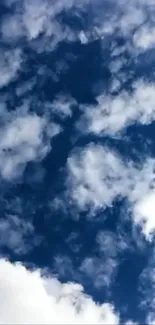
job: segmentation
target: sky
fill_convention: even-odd
[[[155,324],[155,1],[149,0],[0,0],[0,7],[0,324],[93,324],[126,325]]]

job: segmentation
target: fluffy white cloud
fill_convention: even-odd
[[[21,115],[17,111],[17,115],[13,114],[9,120],[4,121],[4,126],[1,128],[0,133],[1,140],[0,147],[0,172],[2,177],[8,180],[20,175],[28,162],[42,159],[47,153],[50,149],[50,139],[58,133],[60,132],[60,127],[57,125],[49,123],[47,119],[44,117],[37,116],[36,114],[29,114],[29,113]]]
[[[96,14],[91,31],[90,30],[83,31],[83,29],[79,35],[82,44],[88,43],[91,40],[99,39],[104,40],[107,36],[111,35],[117,31],[115,30],[119,30],[122,35],[127,37],[132,35],[136,28],[137,28],[145,21],[146,17],[146,9],[151,3],[143,1],[139,2],[139,1],[118,0],[117,2],[112,0],[113,1],[109,1],[109,5],[104,6],[103,2],[97,1],[91,1],[92,7],[94,10],[94,15]]]
[[[73,6],[73,1],[52,1],[52,3],[47,0],[43,1],[39,0],[34,0],[33,2],[29,0],[25,0],[23,1],[16,1],[16,6],[14,6],[14,9],[10,15],[6,15],[2,20],[1,25],[1,31],[3,38],[3,40],[8,42],[13,41],[13,42],[23,37],[30,43],[36,40],[41,34],[44,35],[43,39],[38,43],[33,43],[34,47],[36,46],[37,51],[51,50],[59,42],[66,38],[68,40],[73,40],[79,36],[74,35],[77,34],[67,27],[62,27],[60,23],[56,20],[56,16],[65,9],[69,9]],[[50,44],[46,45],[48,41]],[[78,6],[80,3],[77,2]]]
[[[91,297],[85,295],[85,294],[81,285],[71,283],[63,284],[56,279],[49,276],[41,276],[41,272],[38,270],[31,271],[27,269],[19,263],[17,264],[13,264],[1,258],[0,263],[0,323],[7,324],[68,324],[119,324],[119,316],[115,311],[113,306],[107,303],[100,305],[93,301]]]
[[[138,1],[128,1],[124,0],[126,1],[120,1],[120,8],[121,6],[124,10],[123,15],[121,15],[120,22],[120,28],[123,34],[126,35],[133,31],[135,29],[143,23],[146,18],[146,8],[145,5],[147,4],[142,1],[139,5]],[[149,7],[149,2],[148,5]]]
[[[140,223],[142,223],[142,229],[144,233],[149,240],[151,240],[151,236],[155,230],[155,211],[154,207],[155,203],[155,191],[153,190],[149,192],[143,197],[137,203],[134,208],[135,222]]]
[[[121,234],[121,233],[117,235],[109,231],[100,231],[97,236],[96,241],[98,245],[100,252],[105,256],[112,257],[116,257],[120,251],[122,251],[128,248],[129,248],[129,246],[128,239],[123,237]]]
[[[123,191],[124,187],[124,183],[122,182],[122,178],[128,178],[127,174],[127,170],[121,161],[114,152],[112,152],[105,148],[91,144],[84,150],[77,152],[75,152],[72,156],[68,158],[68,185],[70,194],[72,198],[78,205],[80,209],[83,209],[90,206],[97,207],[102,207],[105,205],[111,205],[113,199],[119,195]]]
[[[96,241],[98,249],[100,253],[100,257],[93,256],[91,257],[86,257],[82,263],[80,269],[80,271],[84,273],[87,277],[87,279],[90,279],[95,287],[101,289],[102,287],[109,288],[114,281],[117,273],[120,260],[120,256],[126,249],[130,249],[130,244],[128,238],[124,238],[121,234],[117,234],[106,230],[104,231],[100,231],[97,236]]]
[[[137,174],[134,179],[134,183],[130,196],[130,201],[133,215],[133,219],[135,223],[136,224],[140,224],[143,233],[149,241],[150,240],[152,239],[153,232],[155,231],[155,222],[153,210],[153,204],[155,197],[155,160],[151,159],[148,158],[144,164],[139,174],[137,172]]]
[[[0,87],[2,87],[6,86],[12,81],[16,78],[17,74],[20,69],[22,61],[22,54],[20,49],[16,49],[7,51],[7,50],[0,49]]]
[[[77,9],[84,9],[90,1],[85,0],[85,3],[81,0],[66,0],[62,1],[60,0],[54,1],[44,0],[43,2],[40,0],[33,0],[35,1],[25,0],[21,1],[7,0],[6,3],[10,6],[15,2],[14,12],[2,19],[1,26],[1,32],[5,41],[17,40],[19,38],[24,36],[30,42],[35,40],[42,34],[44,34],[44,39],[43,43],[40,42],[37,46],[37,50],[42,51],[46,49],[52,49],[56,44],[64,39],[71,40],[79,39],[83,45],[93,40],[99,39],[103,39],[113,33],[118,29],[125,35],[132,35],[136,28],[143,24],[146,19],[146,15],[150,10],[151,4],[154,8],[154,4],[149,1],[128,1],[124,0],[114,1],[110,1],[109,6],[105,5],[99,1],[91,0],[91,3],[93,13],[91,25],[84,30],[83,28],[77,32],[72,29],[65,26],[62,27],[60,21],[59,24],[56,18],[63,10],[70,10],[73,6]],[[52,37],[50,40],[51,45],[47,45],[48,37]]]
[[[116,97],[113,98],[111,95],[101,95],[98,99],[98,105],[94,107],[82,107],[84,115],[81,120],[78,124],[78,128],[83,132],[93,133],[99,136],[104,134],[108,134],[113,136],[121,131],[129,125],[136,123],[145,124],[149,124],[154,120],[155,116],[155,85],[150,83],[150,84],[145,83],[142,81],[134,85],[134,90],[132,94],[125,92],[125,91]]]
[[[147,237],[149,232],[154,231],[154,226],[151,209],[152,201],[154,196],[151,192],[154,185],[155,167],[155,161],[148,158],[143,164],[138,167],[134,165],[131,161],[125,162],[121,159],[117,153],[99,145],[90,144],[83,150],[78,150],[68,158],[68,176],[67,181],[68,195],[75,205],[76,204],[80,210],[90,209],[92,215],[97,208],[104,208],[107,206],[111,206],[116,198],[121,197],[127,198],[132,211],[134,223],[141,223],[144,218],[146,223],[142,225],[142,230]],[[148,201],[148,194],[152,196]]]
[[[8,15],[2,20],[1,27],[2,34],[4,39],[7,40],[5,39],[15,40],[23,36],[25,36],[30,40],[37,38],[41,32],[44,32],[47,22],[49,22],[49,19],[51,11],[48,5],[48,1],[36,1],[36,0],[32,2],[28,0],[22,1],[24,2],[18,1],[16,3],[16,7],[14,8],[17,8],[12,15]]]
[[[27,33],[28,39],[33,39],[37,38],[40,33],[44,31],[45,27],[50,15],[50,9],[47,1],[41,2],[43,1],[32,1],[34,2],[27,0],[29,1],[24,1],[24,6],[23,23]]]
[[[137,48],[144,50],[147,50],[153,47],[155,47],[155,27],[151,27],[144,25],[142,27],[138,29],[138,30],[135,34],[133,38],[134,44]]]

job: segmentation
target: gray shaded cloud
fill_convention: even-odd
[[[33,225],[28,221],[18,217],[19,216],[12,215],[8,215],[4,217],[6,218],[1,218],[0,221],[0,245],[1,249],[6,248],[10,249],[11,251],[20,256],[26,254],[37,245],[40,243],[41,238],[37,237]]]

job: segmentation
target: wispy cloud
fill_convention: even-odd
[[[134,45],[138,48],[143,50],[148,50],[152,48],[154,48],[155,44],[155,27],[150,27],[145,25],[143,26],[135,33],[133,40],[134,40]]]
[[[113,258],[109,256],[107,257],[102,256],[101,258],[93,257],[88,257],[84,259],[80,267],[80,271],[86,276],[88,282],[88,278],[90,280],[96,288],[100,289],[104,287],[110,288],[110,286],[113,282],[115,278],[117,271],[118,262],[117,258]]]
[[[0,52],[0,72],[1,70],[0,79],[0,87],[8,86],[8,84],[16,78],[21,67],[22,59],[22,52],[20,49],[16,48],[12,50],[3,50],[1,47]]]
[[[75,108],[77,104],[75,99],[71,98],[68,96],[64,94],[60,94],[62,95],[57,96],[55,100],[53,102],[51,106],[52,110],[53,113],[59,117],[63,119],[66,119],[67,117],[71,117]]]
[[[7,43],[12,42],[13,44],[23,38],[31,45],[33,44],[35,49],[40,52],[46,50],[53,50],[58,43],[63,40],[66,39],[71,41],[79,38],[77,33],[70,28],[66,25],[62,26],[59,22],[57,18],[58,15],[65,10],[71,9],[74,4],[77,6],[81,7],[80,2],[68,1],[52,1],[52,4],[50,1],[46,0],[43,2],[39,0],[34,0],[33,2],[28,0],[22,1],[16,1],[12,6],[12,13],[7,15],[2,19],[1,26],[1,30],[3,41]],[[35,40],[38,40],[41,35],[40,42],[35,44]],[[8,6],[11,6],[11,4],[8,3]],[[47,44],[48,41],[51,44]]]
[[[51,147],[50,144],[50,139],[58,133],[60,132],[60,127],[57,125],[49,123],[47,119],[34,114],[27,113],[22,115],[19,111],[11,115],[5,120],[0,132],[1,136],[0,151],[0,172],[2,177],[9,180],[13,178],[21,175],[27,163],[31,161],[38,161],[45,157]]]
[[[138,224],[140,222],[142,225],[143,231],[146,236],[150,241],[152,236],[155,230],[154,210],[155,194],[155,193],[154,189],[149,191],[148,192],[141,200],[139,200],[135,206],[134,210],[135,220]]]

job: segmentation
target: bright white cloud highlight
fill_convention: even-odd
[[[34,2],[27,0],[29,1],[24,1],[24,7],[23,22],[24,26],[26,29],[27,35],[30,40],[37,38],[41,32],[43,32],[45,28],[49,18],[50,12],[49,8],[48,3],[47,1],[41,2],[43,1],[32,1]]]
[[[62,27],[60,23],[59,24],[55,17],[65,9],[69,9],[73,6],[73,1],[52,1],[52,3],[47,0],[42,1],[40,0],[29,1],[31,0],[25,0],[23,1],[17,1],[16,5],[13,12],[5,17],[3,19],[1,23],[1,31],[4,41],[9,42],[14,42],[24,37],[29,43],[31,46],[33,41],[33,48],[35,47],[37,51],[52,50],[54,46],[56,46],[58,42],[62,41],[63,39],[72,40],[77,39],[78,35],[66,26]],[[40,34],[44,37],[38,44],[35,40],[39,41]],[[46,45],[48,41],[50,44]],[[79,5],[79,2],[76,4]]]
[[[88,206],[97,207],[102,207],[106,205],[111,205],[113,199],[123,192],[124,186],[124,182],[122,182],[122,179],[128,179],[130,175],[127,175],[128,171],[123,164],[116,154],[101,146],[96,146],[92,144],[88,146],[85,150],[80,151],[72,155],[68,160],[68,181],[69,191],[73,200],[77,203],[80,209],[84,209]]]
[[[1,128],[0,133],[1,140],[0,145],[0,172],[2,177],[9,180],[15,177],[20,176],[24,169],[26,164],[31,161],[40,160],[44,157],[50,149],[50,139],[58,133],[60,132],[60,127],[57,125],[49,123],[47,119],[43,117],[38,116],[35,114],[28,114],[19,115],[18,112],[16,116],[11,116],[11,120],[5,121],[5,125]]]
[[[144,124],[148,124],[152,122],[155,118],[155,84],[147,84],[142,81],[135,85],[134,86],[134,90],[132,94],[125,92],[125,91],[116,97],[113,98],[111,95],[102,95],[98,97],[98,105],[94,107],[83,107],[84,115],[81,119],[82,120],[78,123],[78,127],[82,133],[93,133],[99,136],[104,134],[108,134],[112,136],[119,133],[123,130],[129,125],[136,123]]]
[[[3,324],[80,324],[119,324],[119,316],[115,311],[113,306],[107,303],[100,305],[94,302],[91,297],[85,295],[82,286],[73,283],[61,284],[57,279],[50,277],[43,277],[39,270],[30,271],[20,264],[13,264],[1,258],[0,263],[0,323]]]
[[[155,161],[152,159],[147,159],[143,164],[138,167],[133,165],[131,161],[126,162],[122,160],[117,153],[99,145],[90,144],[83,150],[78,150],[73,153],[71,157],[68,158],[68,176],[67,181],[68,195],[80,211],[87,209],[93,214],[95,210],[99,208],[103,209],[107,206],[112,206],[114,200],[119,197],[127,198],[133,214],[133,222],[141,224],[143,219],[145,218],[146,223],[142,225],[142,230],[146,236],[154,229],[152,206],[153,202],[154,194],[152,194],[152,187],[154,183],[155,169]],[[148,193],[150,197],[148,202]]]
[[[138,202],[137,203],[134,210],[135,217],[135,221],[138,223],[141,222],[142,224],[142,228],[144,233],[148,239],[151,239],[151,234],[154,230],[155,232],[155,191],[150,191],[146,196],[142,197],[142,199]]]
[[[135,34],[133,38],[134,44],[136,47],[145,51],[145,50],[149,50],[150,48],[155,47],[155,27],[151,27],[144,25],[142,28],[138,29],[138,30]]]
[[[93,257],[89,257],[85,258],[80,267],[80,271],[87,276],[87,279],[91,280],[93,284],[96,288],[109,287],[115,278],[115,276],[117,272],[118,260],[115,258],[102,256],[101,258]]]
[[[66,117],[71,117],[74,109],[77,103],[76,104],[76,100],[70,97],[65,95],[63,95],[56,97],[56,98],[53,102],[51,106],[52,110],[52,112],[63,119],[68,118]]]

